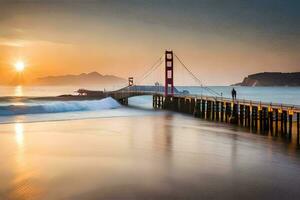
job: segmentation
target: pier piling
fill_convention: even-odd
[[[287,111],[284,110],[283,113],[283,117],[284,131],[284,135],[286,138],[287,132]]]
[[[196,102],[195,98],[193,98],[191,99],[191,103],[190,107],[191,105],[190,112],[191,114],[195,116],[195,110]]]
[[[212,119],[214,122],[215,118],[215,103],[213,100],[211,104],[212,110],[211,108],[212,112]]]
[[[206,100],[202,99],[202,103],[201,101],[202,105],[202,111],[201,109],[202,114],[202,118],[205,119],[206,117],[205,118],[206,114],[206,109],[205,111],[206,107]]]
[[[278,113],[278,109],[275,109],[275,134],[278,135],[278,116],[279,118]]]
[[[221,111],[221,122],[224,122],[224,103],[222,100],[220,109]]]
[[[220,113],[220,107],[219,109],[220,102],[218,101],[216,101],[215,109],[216,111],[216,121],[219,121]]]
[[[268,114],[269,120],[269,130],[271,133],[272,135],[273,133],[273,111],[270,107],[269,110]]]
[[[245,108],[243,104],[240,104],[240,118],[239,116],[240,121],[240,125],[243,126],[244,126],[244,108]]]
[[[292,137],[292,132],[293,118],[293,114],[292,113],[288,113],[289,119],[289,139],[293,138]]]
[[[299,123],[300,119],[300,113],[297,113],[297,143],[299,146],[300,141],[299,136],[300,132],[299,134],[300,131],[299,130],[300,126],[299,128],[300,124],[299,125],[300,121]]]
[[[263,131],[263,118],[262,120],[263,116],[262,110],[261,107],[258,111],[259,119],[259,130],[262,131]]]
[[[211,118],[211,101],[207,101],[207,106],[206,119],[210,120]]]

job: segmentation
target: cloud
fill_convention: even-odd
[[[0,45],[2,46],[17,47],[23,47],[38,43],[41,44],[41,43],[46,44],[53,44],[66,45],[70,45],[71,43],[60,40],[54,40],[39,33],[31,30],[31,31],[23,29],[17,28],[12,28],[6,27],[0,31]]]

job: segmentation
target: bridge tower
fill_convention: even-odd
[[[174,74],[173,67],[174,69],[173,60],[173,51],[167,51],[166,49],[165,54],[165,96],[173,95],[174,93]]]
[[[134,82],[133,81],[133,77],[129,77],[128,80],[128,86],[133,86]]]

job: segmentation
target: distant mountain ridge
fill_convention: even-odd
[[[38,78],[34,81],[34,84],[41,85],[103,85],[118,84],[122,84],[126,82],[126,80],[120,77],[119,77],[112,75],[101,75],[100,73],[96,72],[92,72],[90,73],[84,73],[77,75],[68,75],[54,76],[50,76]]]
[[[248,75],[248,77],[245,77],[243,81],[239,83],[233,85],[246,86],[300,86],[300,72],[285,73],[277,72],[262,72],[264,73],[259,73]]]

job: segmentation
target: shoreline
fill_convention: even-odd
[[[0,166],[0,196],[4,199],[19,199],[20,195],[33,199],[156,199],[160,200],[182,198],[200,199],[204,197],[218,199],[231,199],[238,192],[239,197],[245,199],[258,199],[265,198],[276,199],[289,198],[300,195],[298,187],[300,183],[299,177],[300,151],[282,140],[275,141],[271,138],[260,135],[244,133],[241,129],[236,129],[226,124],[214,123],[175,113],[170,115],[125,117],[81,120],[77,121],[66,121],[0,125],[3,132],[0,136],[0,144],[2,148],[0,159],[5,158],[5,162]],[[271,180],[275,180],[276,184],[265,185]],[[144,177],[142,183],[140,177]]]

